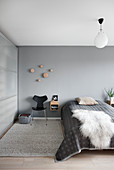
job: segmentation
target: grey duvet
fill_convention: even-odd
[[[64,139],[61,144],[55,156],[55,161],[60,161],[65,160],[76,154],[80,153],[82,149],[83,150],[86,149],[90,150],[94,150],[96,149],[91,143],[89,139],[90,138],[86,138],[81,134],[80,130],[80,126],[81,124],[79,120],[75,118],[72,117],[73,112],[72,114],[71,110],[80,109],[88,110],[103,111],[111,117],[113,122],[114,122],[114,108],[107,104],[103,102],[99,101],[97,102],[100,104],[88,106],[80,105],[75,101],[70,101],[63,106],[61,114],[61,117],[64,129]],[[114,149],[114,136],[112,136],[110,144],[109,149]]]

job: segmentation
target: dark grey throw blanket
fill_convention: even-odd
[[[86,149],[91,150],[95,150],[95,148],[91,143],[89,139],[90,138],[86,138],[81,134],[79,129],[81,124],[78,119],[74,118],[72,118],[72,114],[71,110],[80,109],[88,110],[103,111],[111,117],[114,123],[114,108],[103,102],[99,101],[97,102],[100,104],[91,106],[77,105],[79,104],[75,101],[71,101],[69,102],[63,106],[62,110],[61,117],[63,123],[65,136],[63,141],[60,146],[55,156],[55,160],[58,161],[66,160],[67,159],[73,155],[74,155],[81,152],[81,150]],[[114,149],[114,135],[111,140],[110,146],[109,149]]]

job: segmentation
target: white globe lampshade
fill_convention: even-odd
[[[97,48],[101,48],[105,47],[108,43],[108,38],[106,34],[101,30],[100,29],[100,33],[99,31],[94,41],[94,43]]]

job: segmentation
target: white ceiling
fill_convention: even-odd
[[[94,39],[99,29],[99,25],[97,21],[98,17],[104,17],[105,21],[103,25],[104,30],[107,35],[109,39],[108,45],[114,45],[114,0],[0,0],[0,31],[6,36],[15,44],[19,46],[40,45],[71,45],[86,46],[90,46],[94,45]]]

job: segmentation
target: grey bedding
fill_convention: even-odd
[[[66,160],[67,159],[72,156],[81,152],[81,150],[86,149],[90,150],[94,150],[96,149],[91,143],[89,139],[90,138],[86,138],[81,134],[79,129],[81,124],[79,120],[75,118],[72,118],[72,114],[71,110],[80,109],[88,110],[103,111],[111,117],[113,122],[114,122],[114,108],[107,104],[103,102],[99,101],[97,102],[100,104],[91,106],[77,105],[79,104],[75,101],[70,101],[63,106],[61,114],[61,118],[63,123],[64,129],[64,139],[61,144],[55,156],[55,160],[58,161]],[[114,149],[114,136],[113,136],[110,143],[109,149]]]

